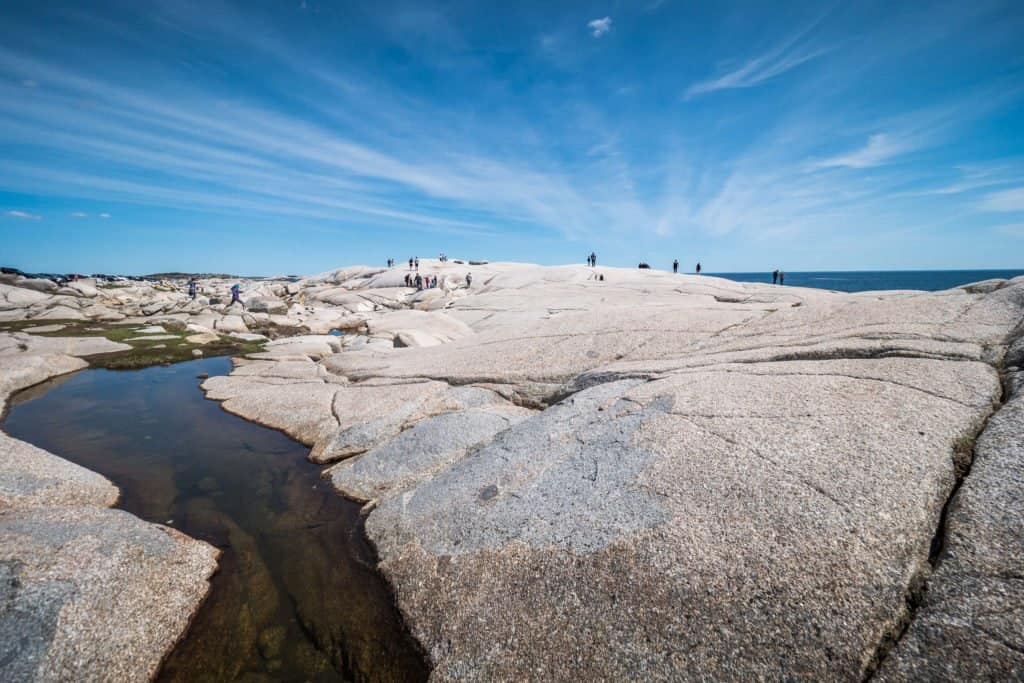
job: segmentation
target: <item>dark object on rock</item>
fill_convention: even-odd
[[[204,379],[204,380],[209,378],[209,374],[207,373],[199,373],[196,377],[199,379]]]
[[[220,297],[210,297],[209,301],[210,305],[214,305],[223,303],[223,299]]]
[[[484,265],[489,263],[488,261],[484,260],[470,260],[472,261],[468,261],[469,265]]]
[[[650,269],[650,268],[649,264],[645,262],[641,262],[638,266],[639,269]]]
[[[490,500],[497,496],[498,492],[498,488],[495,484],[491,484],[484,488],[479,495],[479,498],[484,501]]]

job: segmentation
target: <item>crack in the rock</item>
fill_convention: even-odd
[[[998,400],[991,405],[987,414],[982,417],[975,432],[954,445],[952,457],[956,479],[943,505],[930,546],[928,560],[931,569],[935,570],[940,566],[944,558],[947,529],[948,513],[970,471],[976,455],[976,445],[993,417],[1007,404],[1013,391],[1009,378],[1005,373],[1004,358],[998,364],[992,364],[1000,375],[1002,382],[1002,393]],[[923,600],[930,574],[922,572],[913,577],[905,592],[903,614],[898,616],[895,627],[884,633],[862,677],[863,682],[870,681],[880,668],[887,656],[899,646],[900,642],[912,625]],[[1021,330],[1015,330],[1002,342],[1007,348],[1019,338]],[[977,631],[988,634],[984,630],[972,625]],[[1024,650],[1007,645],[1013,650],[1024,652]]]

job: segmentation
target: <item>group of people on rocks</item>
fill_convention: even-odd
[[[415,287],[419,291],[426,289],[438,288],[438,278],[436,275],[423,277],[417,272],[414,276],[410,273],[406,273],[405,278],[405,283],[406,287]]]

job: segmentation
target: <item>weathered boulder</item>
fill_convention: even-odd
[[[16,508],[24,508],[50,506],[91,506],[108,507],[116,503],[119,495],[116,487],[103,477],[25,442],[12,438],[0,431],[0,515]]]
[[[51,280],[44,278],[21,278],[14,282],[15,286],[39,292],[50,293],[55,293],[58,289],[58,285]]]
[[[224,316],[215,322],[215,330],[221,333],[236,332],[249,332],[248,328],[240,315],[229,314]]]
[[[80,310],[62,305],[57,305],[48,308],[31,317],[35,320],[86,320],[87,318]]]
[[[255,313],[284,314],[288,312],[288,304],[282,300],[266,297],[249,299],[246,304],[249,311]]]

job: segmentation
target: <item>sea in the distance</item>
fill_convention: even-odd
[[[866,271],[785,272],[785,286],[809,287],[847,292],[883,290],[913,290],[936,291],[948,289],[979,281],[997,278],[1006,279],[1024,275],[1024,269],[1009,270]],[[714,276],[744,282],[772,283],[772,272],[752,273],[705,273]]]

